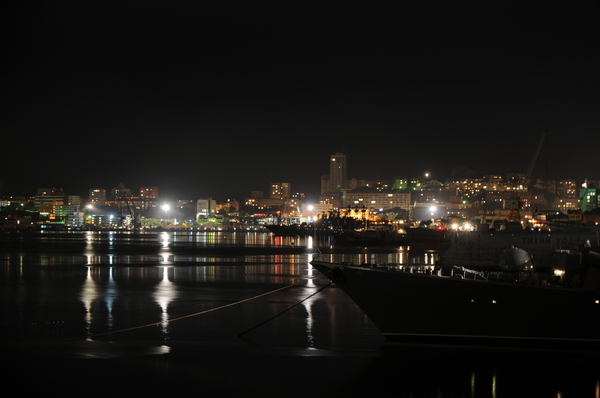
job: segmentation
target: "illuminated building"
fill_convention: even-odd
[[[276,182],[270,184],[270,198],[273,199],[279,198],[280,199],[286,199],[290,197],[291,189],[290,183],[284,182]]]
[[[158,187],[147,186],[143,186],[141,187],[140,188],[140,198],[143,199],[158,199]]]
[[[94,204],[92,205],[104,206],[106,201],[106,190],[102,189],[90,189],[89,194],[89,203]]]
[[[580,201],[581,211],[584,213],[598,209],[598,189],[594,187],[589,187],[588,183],[584,185],[580,190],[580,195],[581,203]]]
[[[130,189],[125,187],[123,183],[120,183],[118,187],[113,188],[111,194],[112,199],[115,200],[122,198],[126,198],[131,197],[133,196]]]
[[[387,192],[345,192],[343,196],[342,207],[364,207],[369,210],[374,210],[378,209],[387,210],[394,208],[400,208],[406,210],[410,210],[410,193],[406,192],[389,191]]]
[[[329,187],[329,193],[340,193],[344,189],[346,189],[347,173],[347,159],[345,154],[337,153],[331,156],[330,160]]]
[[[44,206],[45,211],[49,211],[48,203],[51,206],[58,204],[63,204],[65,199],[65,195],[64,191],[60,188],[39,188],[35,197],[34,207],[37,211]]]
[[[210,198],[197,199],[196,210],[197,218],[207,218],[215,215],[216,211],[216,201]]]

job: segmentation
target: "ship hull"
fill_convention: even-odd
[[[408,228],[406,231],[411,249],[422,250],[436,250],[442,252],[446,250],[452,243],[451,239],[452,233],[446,230],[440,231],[435,229],[423,228]]]
[[[468,344],[547,345],[561,346],[581,344],[600,346],[600,292],[558,287],[548,287],[464,279],[347,265],[337,265],[313,260],[312,265],[327,276],[361,308],[388,340]]]
[[[316,229],[311,226],[301,225],[265,225],[266,228],[276,236],[333,236],[342,232],[339,230],[328,228],[316,228]]]
[[[356,231],[358,232],[344,233],[336,236],[334,240],[334,245],[341,246],[374,247],[394,247],[407,246],[411,243],[405,234],[377,231]]]

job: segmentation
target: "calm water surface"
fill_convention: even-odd
[[[600,397],[600,367],[596,353],[559,351],[496,349],[408,345],[386,342],[371,322],[345,295],[308,265],[315,254],[312,238],[273,237],[270,233],[195,232],[191,233],[149,233],[67,232],[63,233],[0,233],[0,340],[5,380],[28,380],[20,385],[23,392],[94,396],[144,394],[152,396],[192,392],[204,396],[327,397],[350,396],[447,397]],[[436,260],[437,253],[411,253],[406,249],[365,252],[359,249],[342,252],[327,250],[327,241],[319,241],[322,251],[335,260],[356,262],[391,262],[429,264]]]

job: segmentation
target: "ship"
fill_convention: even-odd
[[[409,246],[410,241],[405,233],[399,232],[392,232],[373,230],[360,231],[344,232],[339,234],[334,237],[333,245],[347,247],[347,246],[364,247],[396,247]]]
[[[265,225],[265,228],[277,236],[333,236],[338,235],[346,231],[344,228],[325,225],[318,225],[304,223],[300,224],[281,225],[275,224]]]
[[[509,346],[557,348],[574,347],[600,347],[600,254],[592,251],[582,252],[561,251],[556,254],[560,259],[556,268],[547,272],[538,272],[532,268],[531,255],[521,248],[506,248],[496,270],[483,272],[456,265],[411,266],[398,264],[358,264],[329,262],[327,256],[311,261],[312,266],[328,278],[354,301],[388,340],[415,343]]]
[[[407,228],[406,232],[410,248],[414,250],[435,250],[443,252],[451,246],[453,233],[446,228],[432,228],[414,227],[412,228]]]
[[[359,228],[363,225],[363,221],[354,217],[344,216],[339,212],[331,212],[331,214],[324,216],[313,222],[309,223],[304,222],[297,224],[292,223],[290,224],[281,222],[274,224],[265,225],[265,227],[276,236],[333,236],[348,232]]]
[[[357,247],[400,247],[409,245],[409,240],[405,230],[401,229],[390,223],[386,222],[370,223],[364,228],[343,231],[333,237],[333,246],[344,247],[352,246]]]
[[[454,264],[459,264],[469,268],[483,270],[493,268],[497,265],[499,257],[506,248],[512,246],[523,249],[532,255],[537,268],[549,268],[555,265],[556,260],[554,253],[558,250],[579,250],[585,246],[592,250],[599,251],[599,239],[598,230],[584,229],[577,231],[531,230],[516,228],[503,230],[453,231],[448,231],[445,242],[449,244],[442,253],[443,262]]]

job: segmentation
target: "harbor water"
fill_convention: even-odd
[[[433,264],[439,255],[432,251],[412,252],[409,248],[332,250],[326,238],[315,242],[311,237],[276,237],[266,232],[118,232],[74,231],[70,232],[0,232],[0,341],[4,380],[18,385],[19,393],[56,394],[63,396],[162,396],[166,394],[189,393],[210,397],[252,396],[273,397],[334,397],[363,396],[386,397],[581,397],[600,398],[600,366],[597,352],[406,344],[387,342],[373,324],[347,296],[310,266],[310,261],[320,254],[316,247],[330,259],[352,262]]]

